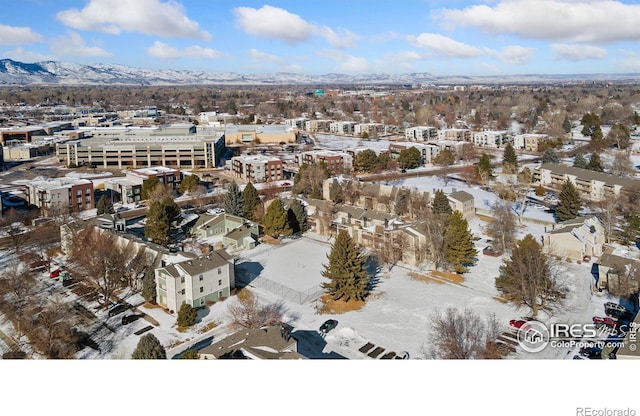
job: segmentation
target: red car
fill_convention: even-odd
[[[509,324],[513,327],[518,328],[518,329],[524,326],[526,327],[527,321],[521,320],[510,320]]]
[[[58,278],[60,274],[61,270],[60,269],[56,269],[50,273],[50,278]]]
[[[616,325],[616,321],[609,317],[600,317],[596,316],[592,318],[593,322],[594,323],[599,324],[603,324],[610,327],[614,328]]]

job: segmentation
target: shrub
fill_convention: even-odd
[[[186,304],[182,304],[178,313],[177,323],[179,327],[188,327],[194,325],[196,321],[197,316],[197,312],[190,304],[184,303]]]

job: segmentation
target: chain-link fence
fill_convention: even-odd
[[[323,292],[322,288],[318,285],[305,291],[299,291],[286,286],[262,276],[256,275],[245,270],[243,270],[241,265],[237,265],[235,276],[237,284],[242,287],[250,285],[263,289],[281,297],[282,298],[297,303],[301,305],[315,300],[321,296]]]

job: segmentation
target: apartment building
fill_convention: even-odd
[[[449,129],[443,129],[438,131],[438,139],[446,141],[453,141],[472,142],[472,133],[470,129],[456,128]]]
[[[459,211],[466,220],[470,221],[475,218],[475,200],[473,196],[467,192],[463,191],[457,191],[446,195],[449,201],[451,208],[455,211]]]
[[[331,123],[329,129],[331,134],[338,134],[353,135],[355,130],[355,125],[359,124],[354,121],[337,121]]]
[[[428,126],[416,126],[405,129],[405,139],[408,141],[417,141],[422,142],[426,141],[435,140],[438,138],[438,130],[436,127]]]
[[[225,140],[225,144],[229,146],[248,144],[252,143],[257,144],[265,144],[296,143],[296,137],[297,127],[277,125],[231,125],[225,127],[224,134]]]
[[[53,210],[68,210],[71,212],[77,212],[94,208],[95,204],[93,183],[89,180],[63,177],[61,178],[44,178],[31,181],[27,184],[28,192],[27,190],[28,203],[40,208],[46,216]]]
[[[214,302],[222,298],[230,297],[231,289],[235,288],[234,263],[232,258],[225,250],[216,250],[196,258],[182,261],[177,263],[165,265],[155,270],[157,302],[176,314],[181,305],[186,303],[194,307],[203,307],[209,302]]]
[[[295,155],[296,162],[300,167],[304,164],[311,165],[325,163],[331,173],[340,173],[352,170],[353,166],[353,156],[346,152],[341,152],[326,150],[316,150],[314,151],[303,152]]]
[[[554,187],[559,189],[566,180],[568,180],[575,185],[582,198],[595,201],[618,196],[625,190],[636,189],[640,186],[640,180],[621,178],[610,174],[588,170],[560,164],[550,163],[545,163],[533,171],[534,181],[544,186]]]
[[[496,131],[488,131],[475,132],[472,137],[474,145],[478,147],[491,148],[501,148],[509,142],[511,141],[511,136],[506,130]]]
[[[261,155],[252,155],[250,156],[236,156],[231,159],[231,168],[234,176],[248,182],[257,183],[269,182],[284,179],[283,172],[283,161],[277,158]]]
[[[359,123],[354,126],[353,133],[355,136],[362,137],[366,136],[369,137],[376,137],[387,134],[387,125],[380,123]]]
[[[309,120],[304,122],[304,130],[308,132],[314,133],[319,132],[330,132],[330,126],[332,122],[331,120]]]
[[[529,152],[538,152],[539,146],[545,141],[549,140],[549,136],[546,134],[535,134],[532,133],[528,134],[518,134],[513,137],[513,147],[516,149],[522,149]]]
[[[434,144],[427,144],[411,142],[394,142],[389,144],[389,152],[391,153],[392,157],[397,158],[400,153],[404,150],[409,149],[413,147],[420,151],[422,156],[422,164],[428,164],[432,163],[434,158],[440,153],[441,149],[438,145]]]

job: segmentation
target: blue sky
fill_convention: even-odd
[[[628,0],[397,0],[264,0],[260,1],[218,0],[21,0],[2,0],[0,23],[0,57],[26,62],[50,60],[87,64],[110,63],[153,69],[183,69],[212,72],[262,73],[289,72],[308,74],[349,73],[394,73],[425,72],[442,75],[559,74],[640,72],[640,1]]]

